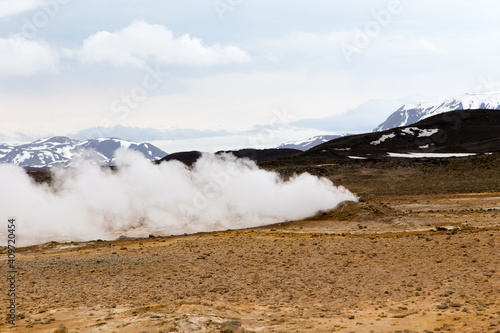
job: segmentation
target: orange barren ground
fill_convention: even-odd
[[[16,261],[20,272],[17,284],[19,318],[14,327],[6,323],[5,313],[0,321],[0,332],[55,332],[61,324],[70,332],[382,332],[500,332],[500,193],[467,194],[437,194],[372,196],[357,203],[344,204],[340,209],[306,220],[253,229],[210,233],[182,236],[66,244],[50,243],[18,250]],[[7,262],[6,251],[3,247],[0,262]]]

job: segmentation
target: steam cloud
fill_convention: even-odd
[[[53,170],[54,183],[50,186],[46,184],[37,184],[19,167],[12,165],[0,165],[0,212],[6,227],[0,230],[1,244],[5,245],[7,241],[7,219],[15,216],[17,223],[17,239],[23,246],[51,241],[85,241],[99,239],[116,239],[119,235],[131,236],[166,235],[254,227],[282,221],[305,218],[318,212],[335,208],[342,201],[357,200],[356,196],[343,187],[335,187],[329,180],[306,174],[295,176],[287,181],[282,181],[278,174],[260,169],[254,162],[229,155],[204,154],[191,169],[176,161],[154,165],[136,152],[123,150],[117,153],[118,169],[113,171],[83,162],[73,167]]]

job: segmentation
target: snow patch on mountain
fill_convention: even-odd
[[[373,145],[378,145],[384,142],[388,139],[390,139],[396,137],[396,134],[394,133],[390,133],[392,134],[382,135],[380,138],[380,139],[373,141],[369,144]]]
[[[429,137],[439,132],[439,129],[422,129],[415,127],[409,127],[401,129],[402,134],[404,135],[408,134],[409,135],[413,135],[418,134],[418,137]]]
[[[426,103],[406,104],[389,116],[384,122],[374,129],[374,132],[383,131],[398,127],[407,126],[429,117],[446,112],[460,110],[487,109],[500,110],[500,91],[496,91],[485,93],[471,93],[455,97],[447,98],[441,101]]]
[[[402,128],[396,129],[392,132],[388,134],[384,134],[378,139],[371,142],[369,144],[376,146],[384,143],[389,140],[397,137],[408,136],[408,135],[415,136],[419,138],[423,138],[430,137],[436,134],[441,130],[437,129],[423,129],[416,127],[406,127]],[[420,146],[421,149],[427,149],[431,147],[428,144],[424,146]]]

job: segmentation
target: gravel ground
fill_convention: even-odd
[[[18,249],[16,260],[19,272],[17,284],[17,326],[7,325],[5,311],[8,300],[4,292],[0,321],[0,332],[306,332],[500,332],[500,192],[500,178],[497,157],[485,157],[444,161],[396,161],[342,165],[307,166],[308,171],[325,176],[359,194],[360,203],[347,203],[338,209],[301,221],[288,222],[260,228],[179,236],[80,243],[49,243]],[[6,277],[7,250],[0,247],[0,259]],[[301,171],[300,167],[279,170],[285,176]],[[2,278],[1,290],[8,290],[6,278]]]
[[[376,206],[376,202],[363,202],[350,207],[348,217],[323,215],[307,220],[248,230],[231,231],[172,237],[62,244],[50,243],[19,250],[17,259],[20,272],[18,284],[18,313],[23,315],[14,328],[2,321],[1,330],[7,332],[52,332],[62,324],[71,332],[369,332],[500,332],[499,280],[500,258],[498,252],[500,241],[499,219],[492,220],[488,210],[455,213],[461,220],[474,218],[491,222],[442,227],[454,213],[439,210],[439,199],[431,213],[426,209],[412,211],[412,216],[404,216],[407,226],[401,229],[401,219],[391,220],[387,216],[402,214],[428,200],[429,195],[410,200],[406,198],[377,198],[389,209],[366,220],[366,207]],[[462,196],[462,206],[478,198]],[[435,225],[428,227],[429,217],[425,214],[434,214]],[[484,202],[497,196],[481,196]],[[7,261],[5,253],[0,260]]]

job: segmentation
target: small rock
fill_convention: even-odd
[[[448,307],[448,305],[444,304],[441,304],[437,305],[437,308],[440,309],[447,309]]]
[[[62,324],[60,324],[59,328],[53,330],[52,333],[68,333],[68,329]]]
[[[126,236],[122,235],[118,237],[117,240],[120,240],[131,239],[131,237]]]
[[[241,326],[241,322],[239,321],[228,321],[223,323],[222,322],[220,332],[223,333],[244,333],[244,329]]]
[[[45,318],[41,320],[40,323],[44,325],[47,325],[51,323],[51,322],[55,320],[54,318]]]

